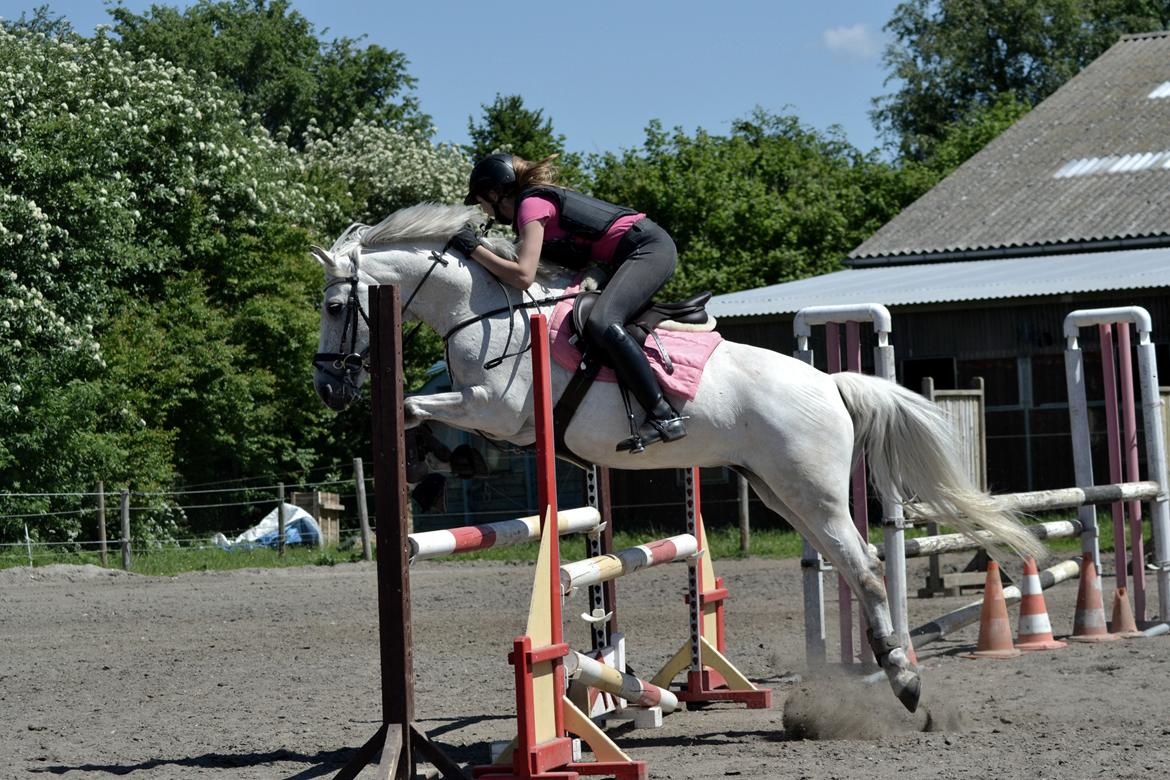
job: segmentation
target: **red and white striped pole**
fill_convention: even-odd
[[[575,589],[603,583],[642,569],[682,560],[695,556],[698,547],[696,539],[692,534],[683,534],[626,549],[614,553],[563,564],[560,568],[561,590],[567,596]]]
[[[411,561],[426,560],[491,548],[514,545],[539,539],[541,532],[540,514],[527,517],[493,523],[449,529],[414,533],[409,536]],[[583,533],[595,530],[600,523],[600,512],[594,507],[581,507],[560,512],[557,516],[559,535]]]

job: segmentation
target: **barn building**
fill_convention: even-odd
[[[799,309],[814,305],[882,303],[892,311],[898,382],[915,390],[930,376],[937,388],[963,388],[979,376],[985,385],[988,484],[995,493],[1071,485],[1073,469],[1069,445],[1062,330],[1063,316],[1075,309],[1130,305],[1144,306],[1152,315],[1161,377],[1170,369],[1165,344],[1170,337],[1170,52],[1170,32],[1127,36],[854,250],[845,261],[846,271],[720,296],[711,303],[725,337],[792,353],[792,318]],[[1098,382],[1097,397],[1101,398],[1099,353],[1090,339],[1085,344],[1087,375]],[[1103,421],[1093,420],[1095,431],[1104,429]],[[1104,453],[1094,461],[1104,467]]]

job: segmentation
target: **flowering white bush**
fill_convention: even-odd
[[[346,224],[355,221],[376,222],[396,209],[426,201],[445,203],[462,202],[472,164],[461,147],[450,145],[435,145],[425,138],[369,122],[358,122],[329,139],[310,133],[304,154],[306,172],[334,180],[342,188],[344,197],[352,203],[356,213],[344,215]]]

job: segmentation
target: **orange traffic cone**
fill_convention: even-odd
[[[1004,659],[1018,656],[1022,653],[1013,647],[1010,624],[1000,576],[999,565],[994,561],[989,561],[987,572],[983,603],[980,619],[980,630],[976,651],[965,657],[972,658],[987,658]]]
[[[1037,566],[1034,558],[1029,556],[1025,562],[1022,581],[1020,586],[1021,594],[1017,648],[1026,651],[1052,650],[1067,647],[1067,643],[1054,639],[1043,595]]]
[[[1097,575],[1092,554],[1085,553],[1081,563],[1080,581],[1074,621],[1073,635],[1069,637],[1069,641],[1088,642],[1112,641],[1121,638],[1108,632],[1105,619],[1100,581]]]
[[[1113,609],[1113,619],[1109,625],[1110,633],[1125,638],[1145,637],[1144,633],[1138,630],[1132,609],[1129,603],[1127,587],[1116,588]]]

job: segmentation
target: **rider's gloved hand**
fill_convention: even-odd
[[[481,244],[480,243],[476,225],[470,222],[468,222],[449,239],[448,246],[462,253],[465,257],[470,258],[472,251]]]

